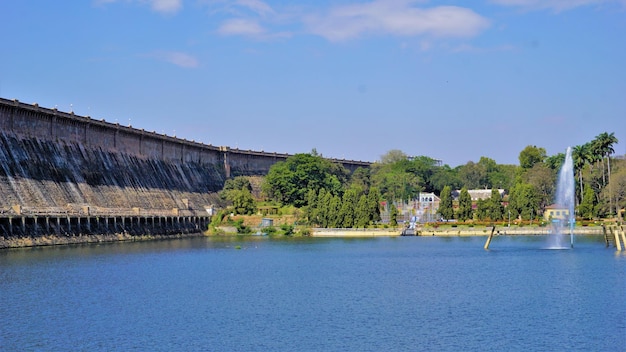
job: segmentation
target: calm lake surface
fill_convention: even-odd
[[[152,242],[52,247],[0,251],[0,350],[7,351],[109,351],[113,350],[262,351],[626,351],[626,256],[606,247],[601,237],[577,237],[574,250],[548,250],[546,236],[494,237],[489,252],[482,249],[486,237],[458,238],[422,237],[343,239],[200,238]]]

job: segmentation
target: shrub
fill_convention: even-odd
[[[236,227],[237,231],[237,233],[242,234],[248,234],[252,232],[250,228],[250,227],[247,226],[243,224],[243,219],[239,219],[235,221],[234,222],[234,226]]]
[[[283,224],[280,226],[283,233],[284,235],[289,236],[294,234],[294,226],[292,225],[287,224]]]

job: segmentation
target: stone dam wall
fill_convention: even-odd
[[[64,112],[0,98],[0,249],[3,239],[18,237],[73,236],[130,233],[159,235],[204,230],[210,219],[210,207],[220,203],[215,192],[220,190],[227,178],[237,176],[265,175],[273,164],[286,159],[290,155],[284,154],[240,150],[204,144],[137,129]],[[342,164],[352,171],[361,166],[367,167],[370,163],[357,161],[331,160]]]

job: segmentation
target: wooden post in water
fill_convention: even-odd
[[[614,230],[612,227],[613,236],[614,234],[615,245],[617,249],[617,251],[622,251],[622,245],[619,232],[620,232],[618,228],[616,226]]]
[[[624,226],[622,225],[619,227],[620,231],[618,232],[621,232],[622,244],[625,248],[624,248],[626,251],[626,235],[624,231]]]
[[[489,249],[489,246],[495,231],[496,226],[494,225],[492,228],[491,233],[490,233],[484,246],[485,251],[486,250]]]

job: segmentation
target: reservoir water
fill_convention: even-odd
[[[175,351],[613,351],[626,351],[626,256],[606,247],[601,237],[577,237],[574,250],[547,250],[544,236],[502,236],[494,238],[489,251],[483,250],[484,237],[460,238],[422,237],[343,239],[198,238],[166,241],[52,247],[0,251],[0,351]]]

